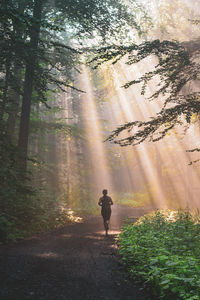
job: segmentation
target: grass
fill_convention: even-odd
[[[146,282],[152,289],[154,293],[162,299],[175,299],[196,300],[200,299],[200,215],[191,213],[187,211],[158,211],[141,218],[134,224],[126,225],[119,236],[119,252],[130,276],[134,279],[138,279]]]
[[[140,192],[136,193],[131,193],[131,192],[129,193],[119,193],[115,195],[114,196],[113,198],[117,204],[125,206],[134,207],[139,207],[146,206],[150,205],[150,199],[148,193],[144,193]]]

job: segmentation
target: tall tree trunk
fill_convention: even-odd
[[[8,86],[8,82],[10,71],[10,45],[8,45],[8,54],[6,58],[5,65],[5,80],[3,91],[2,99],[0,99],[0,123],[3,119],[4,113],[7,97]],[[1,5],[3,10],[4,10],[7,12],[8,9],[6,0],[2,0],[2,1]],[[2,28],[3,26],[3,31],[6,32],[8,31],[7,28],[8,27],[7,20],[4,20],[2,25],[1,23]]]
[[[27,58],[27,62],[25,75],[24,90],[22,102],[22,106],[20,122],[19,137],[18,145],[22,156],[21,157],[20,165],[22,174],[26,174],[27,164],[28,141],[29,131],[30,116],[31,106],[31,101],[33,88],[34,76],[36,61],[39,38],[42,9],[42,0],[35,0],[33,16],[35,23],[30,30],[30,44],[29,57]]]
[[[15,52],[15,57],[14,64],[13,73],[15,77],[15,82],[13,83],[13,87],[11,93],[9,97],[9,108],[8,112],[7,129],[8,135],[10,140],[12,141],[15,131],[15,127],[17,114],[19,109],[20,99],[20,88],[22,81],[22,64],[20,60],[19,62],[19,58],[21,50],[21,44],[23,41],[23,34],[24,30],[25,29],[21,28],[21,24],[17,19],[14,24],[14,28],[13,30],[15,39],[20,42],[16,44],[15,49],[13,49]],[[26,5],[26,0],[18,0],[18,6],[17,10],[20,15],[24,14],[24,12]]]
[[[9,84],[10,72],[10,68],[11,64],[10,53],[9,56],[6,60],[5,73],[6,71],[5,76],[5,83],[3,93],[3,97],[0,108],[0,123],[3,120],[5,109],[6,104],[7,100],[8,88]]]
[[[21,73],[22,69],[18,66],[15,66],[14,69],[15,78],[16,82],[15,83],[16,87],[15,88],[11,93],[10,97],[9,98],[9,102],[10,102],[8,114],[7,127],[7,131],[10,142],[11,140],[12,142],[13,138],[15,131],[15,127],[17,115],[19,109],[20,99],[20,95],[19,88],[21,81],[22,83]]]

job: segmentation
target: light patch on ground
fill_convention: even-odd
[[[45,258],[47,257],[50,258],[48,257],[55,258],[59,257],[59,255],[53,252],[43,252],[45,253],[40,253],[35,256],[42,257],[44,257]]]

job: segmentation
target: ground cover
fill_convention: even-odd
[[[131,224],[124,226],[123,230],[119,236],[119,251],[130,275],[132,279],[139,279],[144,281],[151,286],[154,293],[161,298],[180,299],[195,300],[200,299],[200,217],[198,213],[194,214],[187,211],[157,211],[139,219],[135,224]]]

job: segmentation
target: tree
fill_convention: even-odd
[[[157,39],[152,41],[146,41],[140,44],[134,44],[126,46],[111,46],[98,49],[94,58],[89,62],[96,68],[106,61],[111,61],[113,65],[124,57],[126,58],[126,64],[131,65],[143,61],[144,59],[152,56],[157,59],[157,63],[151,71],[146,73],[138,79],[133,80],[124,84],[123,88],[127,88],[134,84],[141,83],[142,85],[141,94],[145,94],[148,83],[159,75],[160,81],[157,91],[151,95],[150,100],[155,100],[161,96],[163,101],[163,106],[160,112],[154,117],[147,121],[136,121],[127,123],[117,128],[107,139],[122,146],[132,145],[136,145],[146,140],[155,142],[165,137],[167,133],[177,125],[182,125],[185,129],[189,127],[192,115],[200,113],[200,92],[194,88],[191,92],[186,92],[188,85],[192,83],[193,87],[197,85],[200,70],[199,65],[199,53],[200,39],[183,42],[165,40],[161,41]],[[128,132],[128,136],[124,138],[120,138],[121,132]],[[199,151],[199,149],[194,149],[190,151]],[[197,19],[193,23],[199,23]]]
[[[22,172],[25,173],[26,171],[26,159],[28,148],[29,123],[30,120],[31,100],[33,88],[34,76],[37,52],[39,40],[40,28],[42,14],[43,0],[35,0],[33,11],[33,19],[37,21],[32,25],[30,29],[30,54],[27,58],[25,77],[24,83],[24,87],[22,103],[21,117],[20,122],[19,137],[18,144],[19,148],[22,152],[21,167]]]
[[[126,6],[119,1],[107,0],[101,0],[93,2],[89,1],[67,1],[57,1],[55,4],[50,1],[42,1],[38,0],[25,2],[21,5],[10,0],[4,3],[1,13],[5,18],[2,23],[4,30],[8,30],[10,33],[3,36],[3,42],[9,39],[9,46],[5,53],[3,62],[5,77],[1,105],[2,121],[4,115],[9,114],[8,123],[8,131],[11,133],[15,123],[15,117],[12,110],[17,110],[19,106],[14,104],[19,102],[19,94],[21,94],[22,100],[22,110],[20,116],[20,121],[18,145],[21,155],[20,162],[22,173],[26,173],[26,168],[30,117],[33,91],[37,93],[39,100],[46,104],[46,100],[45,94],[52,83],[62,89],[63,86],[68,87],[73,87],[72,81],[65,78],[61,81],[55,74],[61,71],[57,65],[62,62],[55,61],[52,53],[62,53],[64,49],[77,55],[81,52],[72,48],[62,41],[61,32],[68,28],[73,32],[73,36],[80,39],[93,37],[96,33],[104,40],[116,31],[119,34],[123,26],[127,24],[132,25],[139,29],[134,19],[131,14],[127,13]],[[11,90],[17,90],[17,94],[11,97]],[[22,76],[22,68],[18,68],[20,62],[23,67],[23,71],[25,75]],[[20,54],[19,46],[21,50],[23,44],[25,49]],[[18,87],[24,81],[23,88]],[[12,86],[12,82],[16,82],[16,86]],[[57,34],[61,39],[55,38]],[[16,24],[21,29],[16,29]],[[54,49],[51,54],[50,49]]]

